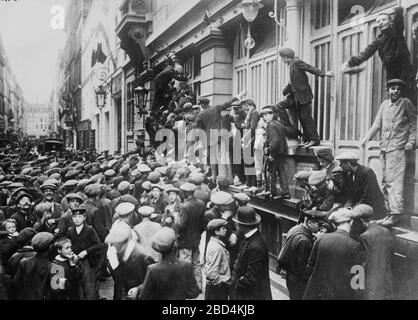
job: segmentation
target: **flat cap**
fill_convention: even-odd
[[[334,159],[331,149],[318,149],[316,153],[317,157],[324,160],[328,162],[332,162]]]
[[[161,166],[163,167],[159,167],[155,169],[155,172],[157,172],[162,176],[166,176],[168,167],[166,166]]]
[[[94,182],[93,180],[89,179],[83,179],[79,181],[77,186],[79,190],[83,190],[84,192],[85,187],[89,185],[89,184],[93,184]]]
[[[201,200],[205,205],[210,199],[210,194],[207,192],[201,189],[196,189],[194,193],[194,197],[199,200]]]
[[[146,181],[142,183],[141,187],[145,190],[150,191],[152,188],[152,183],[150,181]]]
[[[352,212],[352,211],[346,208],[342,208],[332,213],[328,218],[328,220],[332,222],[337,224],[350,221],[353,219]]]
[[[221,206],[222,205],[228,205],[234,202],[233,196],[230,193],[222,191],[218,191],[211,196],[211,201],[213,204]]]
[[[139,172],[143,173],[147,173],[152,171],[150,167],[149,166],[144,164],[141,164],[137,166],[137,168],[139,171]]]
[[[222,226],[226,226],[228,222],[226,220],[222,219],[214,219],[210,221],[207,226],[207,229],[210,234],[212,234],[217,230],[219,230]]]
[[[2,181],[0,184],[0,188],[7,188],[13,183],[10,181]]]
[[[51,176],[49,175],[57,174],[61,174],[61,169],[56,167],[56,168],[51,169],[46,172],[46,175]]]
[[[115,212],[119,217],[123,217],[128,215],[134,211],[135,209],[135,205],[131,203],[127,202],[123,202],[116,207]]]
[[[151,183],[155,184],[159,182],[160,182],[161,175],[157,172],[152,172],[148,175],[148,179]]]
[[[389,88],[394,85],[399,85],[403,87],[406,87],[406,84],[403,80],[399,79],[395,79],[397,78],[393,79],[392,79],[387,82],[387,88]]]
[[[83,203],[84,201],[84,200],[81,195],[80,195],[76,193],[71,193],[67,195],[64,197],[68,200],[66,201],[77,200],[81,203]]]
[[[62,187],[65,188],[73,188],[77,186],[78,185],[78,181],[76,180],[69,180],[65,182]]]
[[[129,173],[130,167],[129,165],[123,165],[125,166],[121,167],[120,172],[121,175],[127,175]]]
[[[153,207],[147,206],[143,206],[137,209],[138,214],[142,216],[143,217],[150,217],[153,213],[154,215],[155,209]]]
[[[111,160],[107,163],[107,167],[109,168],[113,168],[118,162],[118,160]]]
[[[105,171],[104,175],[108,178],[114,177],[116,174],[116,172],[112,169]]]
[[[167,193],[174,192],[178,194],[180,193],[180,189],[177,188],[171,185],[167,185],[165,189],[165,190]]]
[[[192,172],[190,176],[190,178],[191,182],[197,185],[203,183],[204,179],[204,174],[199,172]]]
[[[223,188],[227,188],[230,184],[229,180],[228,178],[223,176],[219,176],[217,179],[217,184],[218,182],[219,187]]]
[[[251,199],[247,194],[243,193],[237,193],[233,196],[236,201],[237,201],[241,204],[246,205],[251,201]]]
[[[84,191],[88,197],[95,197],[103,193],[104,191],[104,186],[100,184],[96,183],[92,184],[90,184],[85,187]]]
[[[187,192],[195,192],[196,188],[197,188],[196,185],[195,185],[191,183],[187,182],[183,184],[180,187],[181,190]]]
[[[295,56],[295,51],[289,48],[281,48],[279,51],[279,55],[283,57],[294,58]]]
[[[15,199],[16,203],[20,201],[21,199],[25,197],[29,198],[29,199],[32,203],[33,199],[32,197],[29,193],[23,192],[21,193],[19,193],[16,197]]]
[[[33,168],[29,167],[31,168],[26,168],[21,171],[21,174],[24,175],[30,175],[33,170]]]
[[[128,224],[124,223],[117,223],[112,226],[108,235],[105,240],[105,243],[110,244],[114,244],[123,243],[129,240],[130,237],[132,233],[132,230]]]
[[[344,173],[344,170],[339,166],[335,167],[332,171],[332,175],[336,175]]]
[[[46,251],[54,240],[54,235],[48,232],[42,232],[37,234],[32,238],[31,243],[35,251]]]
[[[65,176],[66,179],[72,179],[77,178],[78,174],[79,176],[80,171],[78,170],[70,170]]]
[[[357,161],[360,160],[360,157],[358,153],[357,152],[349,151],[344,151],[342,152],[336,156],[336,160],[340,160],[338,161],[345,160],[353,160]]]
[[[55,192],[57,190],[57,186],[55,184],[51,183],[46,183],[46,182],[40,186],[41,191],[47,190],[47,189],[51,190]]]
[[[316,186],[326,181],[327,175],[326,177],[326,172],[323,170],[319,171],[313,171],[311,176],[309,177],[308,181],[309,185],[314,186]]]
[[[261,110],[260,114],[261,116],[265,114],[273,114],[274,112],[273,108],[269,107],[265,107]]]
[[[123,181],[119,183],[117,189],[118,187],[118,191],[123,193],[126,192],[130,191],[131,190],[133,186],[127,181]]]
[[[301,172],[297,172],[294,177],[295,180],[308,180],[311,175],[312,175],[313,171],[299,171]]]
[[[166,227],[162,228],[156,232],[152,238],[152,248],[157,251],[161,253],[164,253],[172,249],[176,240],[176,235],[173,229]]]
[[[58,187],[60,184],[60,182],[58,180],[49,178],[43,183],[46,184],[54,184],[58,189]]]
[[[138,169],[136,169],[132,171],[131,174],[132,177],[136,177],[142,174],[141,173]]]
[[[314,210],[307,210],[303,212],[304,215],[309,217],[310,218],[321,220],[326,220],[327,216],[328,216],[327,212]]]
[[[49,169],[53,169],[60,166],[60,163],[58,162],[53,162],[49,164]]]
[[[79,208],[71,209],[72,216],[73,215],[84,215],[86,212],[86,208],[81,206]]]
[[[37,231],[32,228],[24,228],[19,234],[16,239],[17,243],[22,247],[28,243],[37,233]]]
[[[11,189],[17,188],[21,188],[24,187],[23,183],[19,182],[15,182],[13,183],[12,183],[7,187]]]
[[[359,204],[353,208],[351,213],[353,218],[369,218],[373,216],[374,212],[373,208],[371,206],[364,204]]]
[[[197,101],[201,103],[206,105],[210,103],[210,99],[206,97],[202,96],[199,96],[197,99]]]

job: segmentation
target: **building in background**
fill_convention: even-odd
[[[26,107],[24,121],[25,119],[25,131],[24,133],[29,140],[32,141],[44,138],[50,136],[50,107],[46,104],[27,104]]]

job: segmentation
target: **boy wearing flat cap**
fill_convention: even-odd
[[[417,127],[417,109],[408,98],[403,98],[403,93],[407,84],[399,79],[393,79],[388,81],[387,87],[389,98],[382,103],[372,127],[360,143],[364,145],[379,132],[380,149],[381,153],[380,157],[382,169],[382,185],[387,211],[389,215],[381,222],[383,226],[390,227],[399,223],[402,217],[404,202],[404,185],[406,165],[406,152],[411,151],[415,147]]]
[[[231,276],[230,263],[230,256],[228,251],[225,246],[227,239],[227,221],[222,219],[215,219],[210,221],[207,227],[208,236],[211,236],[207,246],[205,258],[205,265],[206,285],[205,300],[228,300],[228,294]]]

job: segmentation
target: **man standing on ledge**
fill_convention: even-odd
[[[279,53],[285,64],[289,65],[290,69],[290,83],[284,88],[283,95],[286,96],[290,94],[293,96],[296,102],[296,113],[303,129],[303,136],[305,141],[300,145],[307,148],[314,146],[318,146],[320,143],[320,139],[315,122],[312,117],[312,105],[313,95],[306,71],[320,77],[332,77],[334,76],[332,72],[325,72],[312,66],[297,58],[294,51],[289,48],[281,48]]]

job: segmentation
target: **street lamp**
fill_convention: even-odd
[[[247,37],[244,42],[245,47],[248,49],[253,49],[255,46],[255,40],[252,38],[250,28],[250,23],[252,23],[256,18],[260,9],[264,7],[260,2],[260,0],[243,0],[241,3],[240,7],[242,8],[242,13],[245,19],[248,23],[248,32]]]
[[[98,89],[94,90],[96,91],[96,99],[97,107],[98,107],[100,111],[105,107],[106,103],[106,91],[102,85],[100,85],[99,84]]]
[[[135,107],[139,109],[141,111],[138,113],[142,114],[146,114],[145,108],[146,110],[146,104],[149,91],[145,88],[142,86],[140,85],[134,89],[134,93]]]

